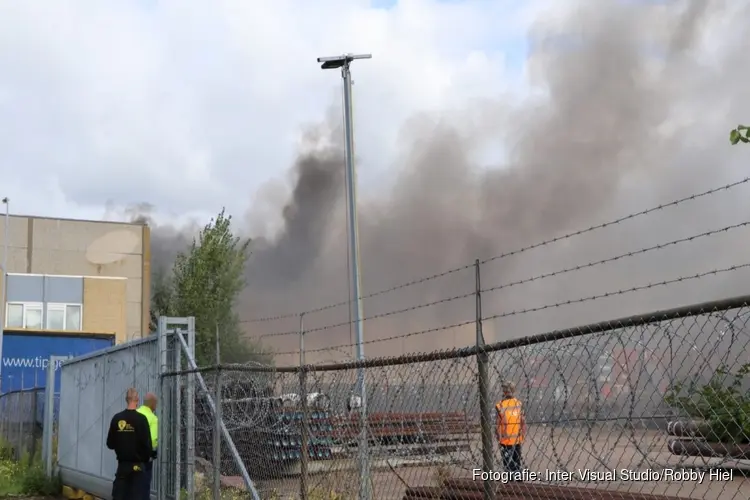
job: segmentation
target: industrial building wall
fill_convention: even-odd
[[[133,337],[128,337],[127,312],[125,305],[127,296],[127,281],[122,279],[90,278],[83,278],[83,298],[84,304],[83,329],[90,332],[103,331],[115,333],[116,341],[119,344]]]
[[[150,285],[150,234],[147,225],[18,216],[11,216],[9,226],[8,272],[40,275],[78,277],[84,281],[80,292],[95,304],[116,324],[124,313],[125,319],[124,333],[118,333],[118,338],[140,338],[143,332],[148,332]],[[84,326],[100,325],[103,320],[84,312]],[[115,298],[124,293],[124,306],[115,306]],[[0,216],[0,239],[4,233],[4,218]],[[95,278],[124,278],[115,282],[107,280],[97,282]],[[106,328],[92,328],[92,331],[113,331],[111,325]],[[124,329],[117,325],[116,330]]]
[[[92,333],[100,334],[105,333],[114,335],[117,343],[131,339],[127,323],[127,279],[114,277],[85,277],[30,274],[8,274],[7,288],[6,327],[23,330]]]

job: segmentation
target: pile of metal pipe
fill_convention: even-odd
[[[731,458],[741,460],[750,460],[750,444],[711,442],[711,428],[708,422],[697,420],[691,421],[679,421],[669,422],[666,433],[679,439],[668,440],[668,450],[675,455],[699,457],[710,457]]]
[[[671,436],[686,438],[704,438],[710,434],[710,426],[705,421],[699,420],[691,420],[689,421],[669,421],[667,427],[667,434]]]

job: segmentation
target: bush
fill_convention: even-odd
[[[736,444],[746,444],[750,442],[750,391],[745,389],[745,379],[750,373],[750,363],[741,366],[734,374],[724,365],[720,366],[706,385],[700,385],[693,381],[674,385],[665,397],[665,401],[672,407],[685,413],[691,418],[705,422],[706,430],[704,437],[709,441]]]
[[[48,477],[41,462],[36,462],[27,465],[23,470],[21,481],[22,493],[30,495],[41,495],[45,496],[58,495],[62,489],[62,485],[59,476]]]
[[[12,460],[15,456],[15,452],[14,448],[10,445],[4,442],[0,441],[0,461]]]
[[[0,443],[0,495],[56,495],[60,493],[62,486],[58,477],[47,477],[41,460],[32,460],[27,456],[22,457],[21,460],[16,460],[13,448],[6,443]]]
[[[21,477],[20,463],[10,460],[0,460],[0,495],[21,494],[22,493],[22,487],[17,478]]]

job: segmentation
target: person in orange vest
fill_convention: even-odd
[[[522,454],[521,449],[527,429],[521,402],[515,396],[515,385],[511,382],[502,382],[503,399],[496,404],[497,419],[496,428],[496,435],[500,448],[504,468],[505,472],[522,472]]]

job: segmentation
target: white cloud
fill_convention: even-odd
[[[414,112],[457,107],[468,100],[493,96],[519,81],[505,70],[504,46],[524,33],[530,2],[514,0],[443,2],[432,0],[402,0],[392,9],[380,9],[363,0],[273,0],[214,0],[118,1],[72,0],[68,2],[3,2],[0,14],[0,193],[11,197],[14,212],[81,217],[102,217],[107,200],[120,204],[147,202],[168,213],[213,213],[223,204],[239,215],[252,204],[252,196],[268,179],[283,178],[294,156],[302,126],[322,119],[332,103],[340,101],[340,78],[336,72],[319,70],[315,57],[345,52],[372,52],[375,57],[354,67],[358,155],[362,158],[363,182],[375,178],[394,157],[399,127]]]

